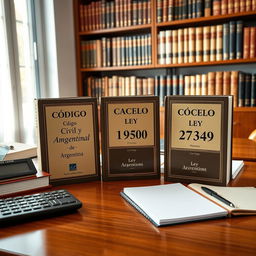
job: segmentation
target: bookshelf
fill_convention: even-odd
[[[159,93],[160,87],[156,82],[155,77],[165,76],[176,74],[181,74],[184,69],[192,68],[198,71],[192,75],[203,74],[208,74],[207,68],[215,68],[216,74],[220,65],[224,74],[226,68],[230,72],[230,67],[234,67],[237,72],[242,65],[246,72],[248,67],[251,67],[256,64],[256,55],[245,58],[238,58],[201,61],[200,60],[187,62],[159,61],[159,35],[162,31],[173,30],[183,30],[187,28],[195,28],[209,26],[219,26],[225,23],[241,21],[247,26],[252,23],[255,27],[256,7],[255,1],[251,0],[250,5],[246,6],[247,1],[240,1],[234,0],[233,5],[223,11],[221,4],[228,2],[224,0],[218,1],[211,1],[215,4],[212,5],[211,14],[206,17],[196,17],[198,14],[191,14],[191,17],[185,16],[182,20],[180,16],[168,21],[168,18],[160,19],[158,17],[159,7],[166,8],[166,3],[173,3],[173,0],[153,0],[145,1],[135,0],[96,1],[74,0],[74,12],[75,26],[78,91],[78,96],[92,96],[97,90],[97,95],[109,89],[103,85],[107,81],[102,78],[106,76],[108,85],[111,78],[111,87],[115,87],[112,80],[116,81],[123,87],[128,86],[124,77],[136,78],[136,86],[141,86],[144,77],[150,77],[154,78],[154,87],[159,86],[158,90],[153,92]],[[112,45],[116,42],[132,38],[133,42],[130,46],[136,45],[136,50],[144,46],[147,39],[142,39],[144,35],[150,35],[147,41],[150,45],[150,60],[146,62],[136,60],[132,63],[126,60],[126,64],[122,66],[122,60],[116,65],[112,59],[117,58],[111,49],[111,57],[113,62],[109,65],[103,65],[104,55],[96,56],[90,55],[87,59],[95,59],[94,65],[83,66],[84,54],[82,47],[83,42],[92,42],[93,46],[87,46],[87,52],[94,47],[93,52],[105,51],[95,45],[102,45],[102,40],[110,40]],[[248,107],[234,107],[234,137],[248,137],[251,131],[255,129],[256,117],[256,107],[252,106]],[[142,17],[148,17],[150,18],[133,22],[133,8],[137,8]],[[120,95],[138,90],[137,87],[127,92],[123,89],[115,89],[114,95],[109,96]],[[161,106],[161,125],[163,128],[163,114],[164,110]],[[114,12],[120,10],[126,10],[126,6],[129,12]],[[108,24],[102,24],[102,18],[108,21]],[[87,23],[93,23],[85,29],[86,25],[80,23]],[[139,90],[145,94],[145,90],[141,89]],[[145,49],[139,54],[146,53]],[[109,7],[113,1],[114,6]],[[131,52],[126,52],[127,57]],[[138,18],[138,12],[134,17]],[[106,2],[109,6],[106,9]],[[193,74],[183,74],[185,76]],[[94,92],[92,88],[97,88]],[[91,78],[95,76],[95,80]],[[106,13],[102,10],[107,10]]]

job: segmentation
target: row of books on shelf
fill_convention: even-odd
[[[256,27],[243,27],[243,21],[229,21],[231,22],[218,25],[183,28],[175,30],[165,30],[159,32],[158,37],[158,64],[173,64],[186,63],[201,62],[216,61],[238,59],[245,58],[243,59],[256,58],[256,52],[255,48],[256,42]]]
[[[231,14],[242,12],[256,11],[256,0],[157,0],[157,23],[177,20],[188,19],[213,16]]]
[[[97,40],[81,41],[81,68],[104,67],[122,66],[139,65],[147,65],[151,64],[152,55],[151,54],[151,34],[144,34],[146,35],[141,35],[118,37],[107,38],[105,37]]]
[[[85,2],[85,4],[80,4],[79,10],[80,14],[80,29],[82,32],[85,31],[97,30],[109,28],[122,27],[130,26],[134,25],[151,24],[151,0],[117,0],[111,1],[101,0],[97,1]]]
[[[217,72],[210,72],[206,74],[187,75],[179,74],[180,75],[175,74],[163,75],[152,77],[141,77],[129,76],[125,77],[121,76],[114,76],[110,77],[106,76],[102,77],[96,77],[90,76],[85,79],[85,85],[88,95],[100,98],[102,96],[113,96],[156,95],[160,97],[160,105],[163,106],[165,96],[170,95],[234,95],[234,107],[256,107],[256,74],[251,74],[238,71],[219,71]]]

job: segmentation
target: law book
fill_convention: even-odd
[[[205,0],[204,3],[204,16],[206,17],[211,16],[212,10],[211,5],[212,7],[212,0]]]
[[[202,182],[206,184],[226,186],[231,178],[232,138],[233,99],[232,96],[167,96],[165,100],[165,181],[180,182]]]
[[[233,95],[233,106],[236,107],[238,106],[238,78],[239,72],[237,71],[231,71],[230,88],[230,94]]]
[[[202,74],[201,81],[202,79],[202,95],[208,95],[208,75],[206,74]]]
[[[189,61],[189,35],[188,28],[184,28],[183,30],[184,42],[184,63],[188,63]]]
[[[244,31],[243,38],[243,58],[245,59],[249,58],[250,54],[250,28],[248,27],[244,27],[243,33]]]
[[[255,58],[256,56],[256,48],[255,50],[256,44],[256,27],[250,27],[250,49],[249,58]]]
[[[196,93],[194,94],[198,95],[202,95],[202,87],[201,76],[202,75],[198,74],[196,76]]]
[[[223,74],[223,95],[230,95],[230,78],[231,74],[230,71],[224,71]]]
[[[222,0],[221,3],[221,15],[226,15],[228,12],[228,0]]]
[[[255,107],[256,105],[256,74],[252,74],[252,78],[251,91],[251,107]]]
[[[208,95],[215,95],[216,79],[216,73],[214,72],[209,72],[208,75]]]
[[[244,107],[245,105],[245,74],[243,72],[239,72],[238,83],[238,107]]]
[[[217,72],[216,73],[216,84],[215,91],[215,95],[223,95],[223,72],[219,71]]]
[[[206,61],[210,61],[210,26],[204,26],[203,29],[203,61],[208,62]]]
[[[209,186],[196,183],[188,185],[187,187],[179,183],[175,183],[171,184],[139,187],[126,187],[121,191],[120,195],[140,213],[150,221],[157,227],[162,226],[190,222],[213,219],[241,215],[256,214],[256,205],[254,199],[256,195],[256,189],[252,187],[225,187]],[[205,193],[202,189],[202,187],[209,188],[226,198],[235,204],[235,208],[228,206],[217,199]]]
[[[195,62],[195,51],[196,47],[195,36],[195,28],[193,27],[189,27],[188,29],[189,45],[189,63],[191,63]]]
[[[75,97],[73,98],[48,98],[36,100],[36,123],[38,134],[38,147],[39,169],[47,172],[51,174],[50,182],[54,185],[59,184],[64,184],[81,182],[91,180],[96,180],[100,178],[98,123],[98,112],[97,99],[93,97]]]
[[[196,95],[196,78],[193,74],[191,77],[190,75],[190,95]]]
[[[216,32],[216,60],[218,61],[223,59],[223,26],[221,25],[217,25]]]
[[[196,43],[195,44],[196,47],[195,52],[196,57],[195,58],[196,62],[200,62],[203,61],[203,27],[197,27],[195,30],[196,34],[195,39]]]
[[[221,0],[213,0],[213,5],[212,3],[213,7],[213,16],[216,16],[221,14]]]
[[[236,24],[236,59],[239,59],[243,57],[243,21],[237,21]],[[242,0],[241,2],[243,2]]]
[[[102,153],[102,176],[103,180],[108,180],[150,178],[159,178],[160,172],[160,162],[159,155],[160,151],[159,140],[159,97],[155,96],[137,96],[135,97],[103,97],[101,103],[101,131]]]
[[[251,106],[251,101],[250,103],[251,99],[251,74],[245,74],[245,106],[247,107]]]
[[[217,36],[216,32],[216,29],[217,27],[213,25],[211,26],[210,27],[210,61],[215,61],[216,59],[216,34]]]
[[[183,30],[182,28],[177,30],[178,32],[178,62],[179,64],[184,63],[184,37],[183,33],[184,29]],[[201,37],[202,39],[202,34]],[[202,40],[201,41],[202,43]]]
[[[178,41],[178,30],[173,30],[172,33],[172,62],[173,64],[177,64],[178,62],[178,52],[179,48]]]
[[[234,0],[228,0],[228,14],[230,14],[234,13]]]

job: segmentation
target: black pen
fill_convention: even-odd
[[[235,208],[235,205],[231,202],[219,195],[214,191],[206,187],[201,187],[203,191],[217,199],[229,206]]]

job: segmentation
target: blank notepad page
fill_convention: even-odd
[[[179,183],[174,184],[160,185],[154,186],[140,187],[136,187],[124,188],[123,192],[150,218],[158,225],[172,224],[211,218],[226,216],[228,214],[226,210],[213,203],[190,189]]]

